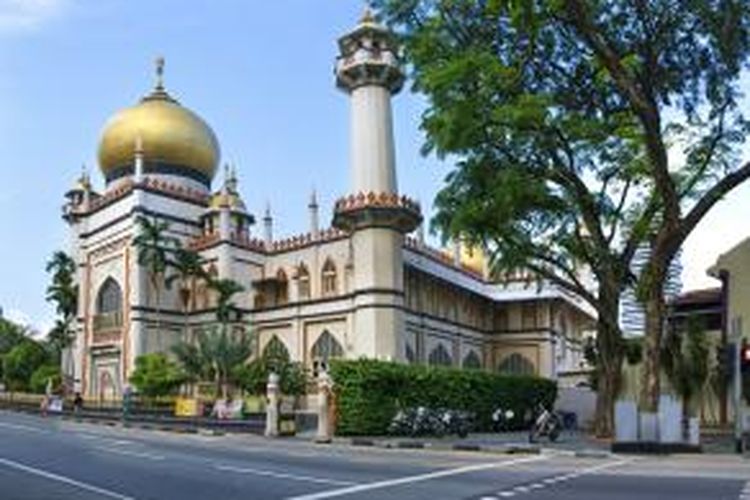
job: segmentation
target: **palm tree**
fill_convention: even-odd
[[[75,261],[63,251],[56,251],[46,265],[46,271],[52,274],[51,282],[47,289],[46,301],[55,302],[56,312],[65,320],[70,319],[75,316],[77,308],[77,290],[74,283],[76,267]]]
[[[215,380],[215,375],[209,352],[204,348],[204,343],[200,342],[201,336],[198,336],[199,343],[184,340],[172,346],[172,351],[180,364],[186,376],[186,381],[188,385],[188,393],[192,395],[194,384],[201,381]]]
[[[687,332],[680,332],[675,329],[668,332],[665,338],[661,353],[661,360],[664,371],[670,383],[683,402],[683,434],[686,441],[688,437],[688,419],[692,412],[692,404],[695,396],[700,395],[705,387],[710,373],[710,365],[709,358],[710,348],[708,338],[700,322],[695,317],[689,317],[687,323]]]
[[[235,377],[236,369],[244,364],[252,354],[254,345],[252,336],[244,331],[238,332],[230,332],[225,326],[218,333],[214,331],[209,333],[203,331],[198,338],[198,349],[204,358],[210,360],[211,373],[213,373],[217,394],[221,393],[223,397],[227,398],[229,385],[236,382]]]
[[[160,331],[160,299],[165,273],[169,265],[168,253],[178,246],[180,242],[175,238],[166,235],[170,225],[165,221],[151,220],[145,217],[139,216],[136,220],[138,231],[132,243],[138,252],[138,264],[146,268],[148,273],[149,281],[155,294],[156,328]]]
[[[172,260],[169,261],[169,265],[176,271],[165,279],[166,288],[170,288],[175,281],[179,282],[179,291],[183,312],[184,328],[185,338],[187,338],[188,328],[187,322],[189,309],[194,302],[196,283],[197,279],[208,279],[208,276],[203,267],[203,260],[197,252],[185,248],[179,247],[174,251]]]
[[[209,287],[217,293],[217,297],[216,316],[218,321],[221,325],[224,331],[231,319],[231,312],[235,309],[232,300],[235,295],[244,291],[244,286],[231,279],[219,279],[209,281]]]
[[[240,284],[230,279],[209,280],[209,287],[217,293],[216,317],[218,325],[208,331],[201,331],[197,337],[197,343],[181,342],[173,347],[172,349],[192,383],[201,380],[214,380],[217,395],[227,396],[229,385],[235,383],[236,368],[244,364],[252,354],[254,345],[254,338],[245,331],[231,332],[228,324],[233,320],[232,315],[234,308],[232,301],[233,297],[245,289]]]
[[[56,251],[46,265],[46,271],[52,275],[50,284],[47,288],[46,301],[55,303],[55,308],[59,317],[56,321],[54,328],[48,334],[48,341],[52,351],[58,362],[64,357],[63,375],[67,377],[74,373],[73,356],[64,354],[65,350],[73,344],[74,334],[71,327],[77,313],[78,301],[78,289],[75,283],[76,264],[72,257],[62,251]]]

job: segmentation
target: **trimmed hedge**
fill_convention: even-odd
[[[527,376],[510,376],[476,370],[466,370],[430,367],[363,359],[355,361],[335,360],[331,362],[330,372],[333,379],[337,400],[337,435],[381,435],[386,433],[388,425],[399,408],[422,406],[434,408],[447,408],[470,411],[476,415],[477,430],[483,431],[491,429],[491,413],[498,407],[514,409],[516,417],[512,423],[513,427],[520,428],[524,426],[524,415],[535,409],[538,402],[551,406],[557,397],[557,383],[543,378]]]

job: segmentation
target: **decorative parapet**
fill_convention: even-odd
[[[365,193],[361,192],[355,195],[346,196],[336,201],[334,209],[334,224],[337,228],[347,231],[370,226],[386,226],[395,228],[407,233],[416,228],[422,220],[421,209],[419,203],[405,196],[400,196],[394,193],[377,193],[371,192]]]
[[[299,249],[313,244],[332,241],[346,237],[349,234],[336,228],[327,228],[319,231],[317,239],[310,232],[279,240],[273,242],[273,251],[278,252],[284,252]]]
[[[269,254],[274,253],[282,253],[297,250],[311,245],[333,241],[346,237],[347,233],[334,228],[328,228],[320,231],[317,239],[313,237],[311,233],[302,234],[279,240],[273,242],[270,247],[263,240],[251,237],[246,233],[237,234],[233,233],[230,237],[229,242],[239,247],[256,252]],[[190,249],[197,251],[203,250],[219,243],[221,239],[218,232],[214,232],[201,235],[191,240],[188,245]]]
[[[202,234],[196,237],[188,242],[188,247],[192,250],[197,251],[205,249],[212,246],[220,241],[220,237],[218,232]]]
[[[209,202],[210,195],[202,191],[174,183],[152,177],[145,177],[139,185],[145,188],[171,195],[171,196],[202,205],[207,206]]]
[[[166,194],[172,197],[204,206],[208,206],[209,199],[209,195],[199,190],[158,179],[146,177],[142,182],[136,183],[131,179],[122,180],[99,196],[93,196],[91,201],[87,208],[86,207],[76,208],[74,215],[86,215],[97,211],[123,198],[130,193],[137,187],[152,191]]]
[[[87,213],[94,212],[124,197],[132,191],[135,185],[132,180],[128,179],[119,183],[113,188],[108,190],[102,195],[91,200]]]

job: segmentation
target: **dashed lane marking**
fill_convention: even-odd
[[[745,485],[743,491],[740,493],[739,500],[750,500],[750,481],[748,481]]]
[[[307,482],[326,484],[341,486],[349,486],[357,484],[353,482],[301,475],[291,474],[252,468],[238,467],[226,465],[215,465],[214,468],[218,470],[237,473],[271,477],[276,478]]]
[[[86,483],[64,476],[40,469],[36,468],[14,461],[8,459],[0,458],[0,465],[4,465],[9,468],[22,471],[27,473],[72,486],[110,498],[114,498],[120,500],[135,500],[134,498],[109,490]]]
[[[597,472],[629,463],[635,459],[624,459],[583,469],[562,475],[544,479],[530,484],[522,485],[517,486],[500,491],[494,496],[485,496],[481,500],[497,500],[500,498],[507,498],[552,486],[556,484],[575,479],[588,474],[592,474]],[[746,500],[743,496],[739,500]],[[747,499],[750,500],[750,495]]]
[[[386,480],[370,483],[359,484],[338,489],[293,497],[288,500],[317,500],[331,498],[356,493],[425,481],[484,470],[508,467],[519,464],[539,461],[549,459],[545,456],[536,456],[511,460],[507,460],[499,462],[483,463],[445,470],[440,470],[435,472]]]
[[[159,461],[164,460],[164,456],[144,452],[140,452],[124,450],[116,448],[111,448],[97,447],[96,450],[114,454],[137,458]]]

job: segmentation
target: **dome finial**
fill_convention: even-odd
[[[161,90],[164,88],[163,83],[163,79],[165,60],[163,56],[158,56],[155,61],[156,83],[156,89]]]

